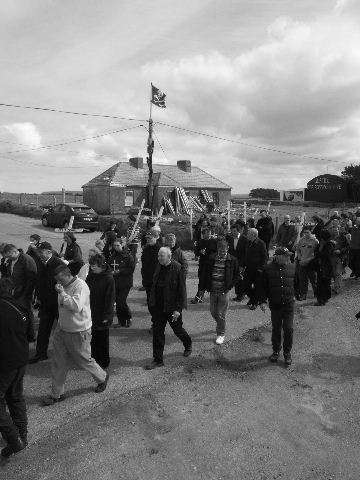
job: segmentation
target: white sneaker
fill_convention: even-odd
[[[223,344],[225,339],[225,336],[221,335],[217,336],[215,343],[219,345]]]

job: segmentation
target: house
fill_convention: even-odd
[[[100,214],[124,213],[135,206],[139,206],[146,195],[146,188],[148,180],[148,167],[141,157],[135,157],[126,162],[119,162],[87,183],[83,187],[83,202],[95,210]],[[198,167],[192,166],[190,160],[179,160],[176,165],[153,164],[154,196],[154,208],[159,210],[164,198],[173,198],[175,187],[184,188],[186,195],[201,198],[201,190],[206,191],[215,204],[220,207],[225,207],[231,196],[231,187]]]

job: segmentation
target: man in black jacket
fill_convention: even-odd
[[[183,355],[187,357],[191,354],[192,348],[192,342],[190,336],[183,327],[182,318],[182,311],[187,305],[187,299],[185,279],[180,264],[172,259],[171,254],[171,250],[167,247],[163,247],[159,249],[158,257],[159,263],[155,272],[150,297],[150,304],[153,314],[153,362],[145,367],[148,371],[149,370],[163,366],[163,355],[165,343],[165,329],[168,322],[176,336],[180,339],[184,346],[184,351]]]
[[[89,260],[90,270],[86,280],[90,291],[90,303],[92,322],[91,355],[102,368],[107,369],[110,363],[109,348],[109,328],[113,322],[115,295],[115,284],[111,269],[106,263],[105,255],[99,254],[95,254]]]
[[[165,246],[169,247],[171,249],[172,255],[172,260],[176,261],[177,262],[181,265],[185,280],[188,272],[188,262],[183,251],[177,243],[176,235],[172,233],[168,233],[170,234],[165,235]]]
[[[254,227],[247,230],[247,237],[248,241],[245,252],[243,264],[239,266],[243,268],[244,276],[244,290],[249,298],[248,305],[251,310],[255,310],[257,306],[256,295],[256,286],[259,276],[261,273],[268,260],[268,255],[265,244],[263,241],[258,238],[258,232]]]
[[[127,298],[133,285],[133,275],[135,267],[135,260],[133,256],[124,244],[121,239],[116,239],[113,244],[113,250],[108,263],[113,272],[115,283],[116,310],[118,321],[118,325],[124,327],[129,328],[131,324],[131,320],[132,316],[131,311],[127,303]]]
[[[265,303],[268,298],[271,313],[272,329],[272,342],[273,352],[269,359],[272,362],[277,362],[281,348],[281,334],[283,330],[283,351],[285,363],[288,367],[292,363],[291,354],[293,339],[294,298],[295,265],[290,263],[291,252],[287,249],[283,247],[278,247],[275,251],[273,261],[264,268],[261,280],[258,285],[258,299],[262,309],[265,310]]]
[[[2,458],[7,458],[25,448],[27,441],[27,421],[26,406],[23,391],[23,380],[29,355],[28,336],[28,320],[21,309],[20,305],[14,300],[11,294],[12,286],[11,281],[3,277],[0,281],[0,431],[7,444],[1,451]]]
[[[225,339],[226,315],[229,304],[229,293],[235,284],[238,276],[238,266],[236,258],[228,254],[229,247],[225,238],[219,238],[217,242],[217,253],[211,255],[203,271],[200,280],[200,284],[202,289],[210,292],[210,312],[216,323],[216,344],[221,345]]]
[[[199,280],[198,289],[194,299],[190,300],[192,304],[202,303],[205,291],[200,289],[200,280],[202,273],[211,254],[216,253],[217,247],[217,243],[216,239],[210,237],[210,230],[207,226],[202,229],[201,237],[197,243],[195,249],[195,256],[199,259],[198,270],[198,276]]]
[[[265,243],[267,251],[269,251],[269,248],[271,240],[274,235],[274,231],[275,231],[273,222],[271,217],[266,210],[260,210],[260,217],[256,224],[256,228],[258,231],[258,235],[261,240]]]
[[[26,312],[29,320],[29,334],[32,342],[35,341],[34,318],[33,316],[32,305],[33,294],[37,279],[37,267],[33,258],[26,254],[21,252],[12,244],[7,244],[4,248],[3,255],[6,259],[7,272],[6,276],[11,279],[14,286],[13,296]]]
[[[37,248],[41,260],[38,264],[37,285],[37,293],[40,304],[39,311],[39,325],[36,348],[36,352],[34,357],[30,359],[29,363],[36,363],[47,359],[47,353],[50,335],[54,324],[58,317],[58,295],[55,289],[56,282],[55,277],[55,271],[59,266],[64,265],[63,261],[53,253],[53,249],[50,243],[46,242],[42,242]]]
[[[235,224],[231,226],[230,230],[230,234],[227,239],[229,245],[229,249],[228,253],[237,259],[239,265],[243,265],[248,240],[245,234],[245,229],[246,225],[242,220],[238,220]],[[235,292],[236,296],[233,300],[238,302],[242,301],[245,295],[243,278],[240,274],[236,280],[235,287]]]
[[[157,241],[158,239],[156,232],[150,230],[146,235],[146,244],[143,248],[141,259],[141,266],[142,284],[146,292],[147,299],[147,303],[150,315],[152,316],[151,308],[149,305],[150,294],[152,286],[154,273],[158,264],[158,258],[159,246]]]

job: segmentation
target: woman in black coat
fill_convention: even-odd
[[[109,351],[109,326],[112,324],[114,311],[115,293],[115,284],[111,270],[106,263],[105,257],[101,254],[96,254],[90,258],[89,262],[90,266],[90,270],[86,280],[90,291],[90,304],[92,319],[92,331],[91,348],[92,356],[100,366],[104,369],[108,367],[110,362]]]
[[[331,297],[331,280],[333,276],[333,270],[332,259],[334,255],[335,247],[335,243],[331,240],[331,236],[330,232],[326,230],[322,230],[320,237],[320,241],[314,260],[317,273],[317,289],[316,294],[318,305],[325,305]]]
[[[68,262],[68,266],[73,276],[76,276],[81,268],[84,264],[82,256],[82,252],[80,246],[76,243],[76,238],[72,232],[64,232],[64,242],[66,243],[66,247],[64,255],[60,255]]]

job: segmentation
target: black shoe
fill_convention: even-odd
[[[292,361],[291,354],[284,354],[284,361],[286,366],[290,366],[292,363]]]
[[[65,399],[64,395],[61,395],[61,396],[57,398],[50,396],[44,397],[42,400],[42,405],[43,407],[47,406],[51,406],[64,400]]]
[[[185,357],[189,357],[191,355],[192,351],[192,346],[185,348],[184,353],[183,351],[183,356]]]
[[[106,376],[104,382],[98,383],[98,384],[95,389],[96,394],[97,393],[101,393],[104,392],[107,386],[107,385],[109,378],[109,374],[110,373],[106,372]]]
[[[29,358],[29,364],[34,364],[39,362],[40,361],[44,361],[48,359],[48,357],[47,355],[43,356],[36,355],[30,359]]]
[[[1,457],[5,459],[9,458],[10,456],[15,454],[19,452],[24,449],[25,449],[25,445],[23,443],[19,438],[18,441],[14,444],[10,445],[10,444],[1,450]]]
[[[152,370],[161,367],[165,366],[164,365],[163,361],[159,362],[155,361],[151,361],[153,362],[149,364],[144,367],[146,371],[147,370]]]
[[[273,352],[271,356],[269,357],[269,361],[273,363],[276,363],[278,361],[279,353],[277,352]]]

